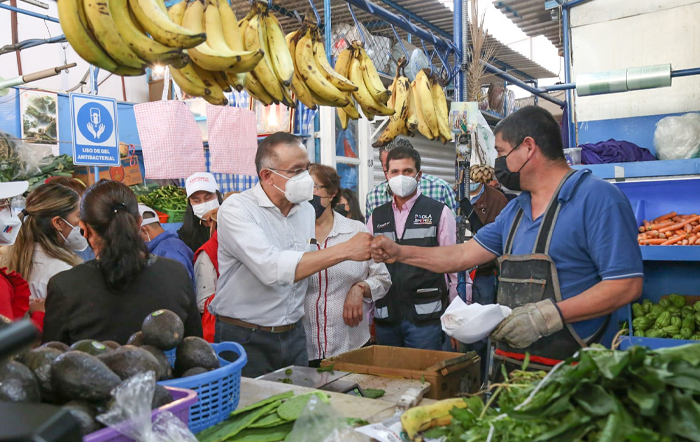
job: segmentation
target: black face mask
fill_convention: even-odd
[[[312,200],[309,201],[313,207],[315,211],[315,213],[316,219],[320,218],[323,214],[326,209],[327,208],[323,206],[321,202],[321,197],[317,195],[314,195]]]
[[[529,158],[517,172],[511,172],[508,168],[506,158],[515,151],[522,143],[517,146],[507,155],[495,158],[495,174],[496,178],[500,184],[510,190],[517,191],[521,191],[520,178],[520,172],[525,166],[529,162]]]
[[[345,207],[347,206],[343,205],[339,205],[334,209],[336,212],[345,217],[347,217],[349,213],[349,212]]]

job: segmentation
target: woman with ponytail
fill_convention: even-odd
[[[89,187],[83,197],[80,210],[80,228],[96,255],[95,259],[56,276],[49,283],[43,341],[59,341],[70,344],[83,339],[112,340],[124,345],[132,334],[140,330],[144,319],[152,312],[162,309],[171,310],[181,318],[185,326],[185,336],[202,336],[200,318],[189,275],[180,263],[150,254],[140,234],[141,218],[136,197],[128,187],[118,182],[102,180]]]

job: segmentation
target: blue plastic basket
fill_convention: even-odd
[[[238,359],[234,362],[226,361],[219,356],[221,368],[195,376],[159,382],[163,386],[182,388],[196,391],[198,395],[198,403],[192,406],[190,410],[189,428],[194,434],[219,423],[227,418],[231,412],[237,408],[240,397],[240,389],[241,371],[247,362],[247,356],[243,347],[236,342],[224,342],[217,344],[211,344],[217,355],[226,351],[232,351],[238,355]],[[175,360],[175,349],[165,353],[172,364]]]

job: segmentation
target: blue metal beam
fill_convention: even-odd
[[[47,15],[37,13],[23,9],[4,4],[5,3],[0,3],[0,8],[30,16],[41,19],[49,21],[56,23],[60,23],[58,19]]]
[[[486,71],[490,72],[503,79],[535,95],[563,107],[567,104],[566,103],[547,94],[529,85],[523,81],[509,74],[486,62],[482,61]]]
[[[562,33],[564,60],[564,67],[565,83],[571,83],[571,76],[570,37],[569,8],[562,8]],[[568,137],[568,144],[567,148],[577,146],[575,119],[573,101],[573,92],[567,89],[566,94],[567,127]]]
[[[379,0],[383,3],[391,7],[399,12],[409,19],[428,28],[440,35],[453,41],[453,35],[451,35],[447,32],[418,16],[404,7],[398,4],[392,0]]]
[[[680,77],[696,75],[700,75],[700,68],[691,68],[693,69],[675,70],[671,72],[671,76],[672,78],[676,77]]]

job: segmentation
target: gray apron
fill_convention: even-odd
[[[532,254],[512,255],[514,238],[523,216],[523,208],[519,209],[512,224],[504,250],[504,255],[499,258],[500,274],[497,295],[497,302],[513,309],[525,305],[551,298],[555,303],[562,301],[556,265],[548,254],[554,229],[561,207],[558,197],[562,186],[575,171],[571,170],[561,181],[544,214]],[[499,362],[505,365],[507,372],[521,368],[525,353],[529,353],[530,359],[529,368],[536,370],[548,370],[558,362],[572,356],[580,349],[600,340],[610,320],[610,314],[595,334],[587,339],[582,339],[570,324],[565,323],[563,329],[549,336],[541,338],[526,348],[514,348],[502,342],[497,342],[494,357],[494,370],[492,374],[498,375],[500,371]]]

